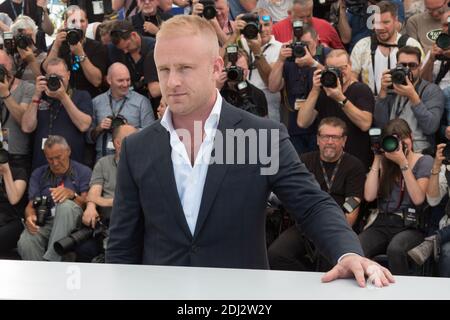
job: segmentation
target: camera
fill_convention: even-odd
[[[443,33],[440,33],[436,40],[436,45],[440,48],[444,50],[446,50],[450,48],[450,35],[442,32]]]
[[[49,213],[50,202],[47,196],[38,197],[40,196],[33,198],[32,204],[33,208],[35,208],[37,212],[36,214],[37,216],[36,225],[40,226],[44,226],[45,222],[46,219]]]
[[[48,89],[51,91],[57,91],[61,86],[61,77],[55,74],[51,74],[46,77],[47,85]]]
[[[410,69],[401,65],[397,65],[394,69],[389,70],[389,72],[391,75],[393,84],[398,84],[405,85],[407,84],[406,79],[410,74]]]
[[[4,48],[6,49],[7,53],[11,55],[15,53],[16,52],[16,48],[15,43],[14,36],[12,32],[4,32],[3,35],[3,40]]]
[[[359,207],[360,203],[360,202],[357,198],[353,197],[347,197],[345,200],[345,201],[342,206],[342,209],[343,207],[345,213],[347,214],[351,213]]]
[[[214,0],[200,0],[199,3],[203,4],[203,9],[202,16],[207,19],[210,20],[216,17],[217,12]]]
[[[2,82],[2,84],[5,80],[6,77],[7,79],[8,72],[6,68],[3,64],[0,64],[0,82]]]
[[[246,24],[242,31],[242,33],[246,39],[256,39],[260,30],[259,22],[259,18],[257,15],[250,13],[245,13],[241,18],[242,20],[246,22]]]
[[[372,151],[376,154],[381,154],[381,130],[382,129],[378,128],[373,127],[375,128],[370,128],[368,132],[369,134],[370,142]]]
[[[32,46],[33,45],[33,41],[31,37],[27,35],[22,34],[18,34],[14,39],[16,46],[17,47],[21,49],[27,49],[27,48]]]
[[[106,117],[110,119],[111,119],[111,125],[110,130],[111,132],[117,128],[118,127],[122,125],[127,124],[127,119],[122,115],[119,114],[115,116],[111,115]]]
[[[393,152],[399,150],[400,143],[402,143],[402,146],[404,153],[407,148],[407,146],[399,139],[397,135],[387,135],[383,137],[381,135],[381,128],[369,128],[369,133],[371,148],[375,154],[381,154],[385,152]]]
[[[75,28],[69,28],[65,30],[67,34],[66,39],[70,46],[71,45],[75,45],[80,42],[83,36],[83,32],[81,29]]]
[[[306,54],[307,46],[304,42],[300,41],[294,41],[294,42],[289,45],[289,46],[292,50],[292,56],[290,57],[289,58],[290,61],[295,61],[295,58],[300,58],[305,56]]]
[[[65,237],[54,243],[54,249],[58,255],[63,255],[74,250],[76,246],[82,243],[91,238],[95,238],[99,236],[103,236],[106,237],[108,233],[108,229],[106,225],[104,225],[101,221],[97,221],[94,229],[84,226],[73,231],[69,236]]]
[[[339,80],[342,84],[342,74],[339,68],[331,67],[326,67],[325,69],[321,71],[321,76],[320,81],[323,87],[332,88],[336,88]]]
[[[363,15],[366,13],[366,9],[368,6],[368,1],[366,0],[345,0],[345,5],[349,12],[355,15]]]
[[[243,69],[235,65],[238,59],[238,47],[235,45],[228,45],[226,49],[228,61],[230,61],[232,65],[229,67],[225,69],[225,70],[227,74],[227,79],[231,81],[235,81],[242,82],[244,78],[244,74]]]
[[[300,40],[303,35],[304,24],[303,21],[299,20],[297,20],[292,22],[293,34],[293,39],[297,41]]]

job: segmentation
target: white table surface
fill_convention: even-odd
[[[370,286],[363,288],[358,287],[356,281],[351,279],[342,279],[329,283],[321,283],[320,279],[323,273],[209,268],[175,267],[131,265],[95,264],[54,262],[40,262],[5,260],[0,260],[0,299],[146,299],[169,300],[292,300],[328,299],[335,300],[385,299],[389,300],[402,299],[450,299],[450,278],[407,277],[397,276],[395,284],[381,289]]]

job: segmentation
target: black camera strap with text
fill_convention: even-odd
[[[343,157],[344,157],[345,152],[343,152],[343,153],[337,162],[334,168],[330,180],[328,177],[327,173],[323,164],[322,160],[319,160],[321,167],[325,183],[326,183],[327,189],[327,191],[330,195],[331,191],[331,190],[335,180],[337,171],[338,171],[340,165]]]
[[[111,111],[113,119],[119,115],[123,108],[127,100],[127,97],[125,96],[121,104],[117,113],[116,115],[113,110],[113,105],[112,96],[113,95],[109,94],[109,104]],[[102,142],[102,156],[106,156],[107,154],[107,145],[108,133],[106,132],[103,133]]]

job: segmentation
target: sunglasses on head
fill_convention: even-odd
[[[262,17],[261,15],[261,20],[264,22],[269,22],[271,21],[271,17],[268,15],[263,15]]]

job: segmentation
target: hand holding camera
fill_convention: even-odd
[[[36,58],[34,54],[33,50],[31,47],[27,47],[23,49],[18,47],[17,50],[22,60],[28,63],[32,63]]]
[[[159,30],[158,26],[157,26],[151,22],[147,21],[145,21],[143,25],[144,32],[149,33],[155,35]]]
[[[41,98],[43,92],[47,91],[48,90],[47,85],[47,81],[46,76],[42,76],[42,75],[36,78],[35,92],[33,96],[33,100],[34,99],[36,98],[37,100]]]
[[[35,234],[38,232],[39,228],[40,227],[36,224],[37,220],[37,215],[35,214],[30,214],[25,220],[25,225],[27,229],[31,234]]]
[[[66,188],[63,186],[59,186],[55,188],[49,188],[53,200],[55,204],[64,202],[67,199],[72,199],[75,194],[75,192],[73,190]]]
[[[93,229],[95,229],[96,222],[100,219],[100,217],[96,208],[95,204],[92,203],[87,205],[86,209],[83,213],[82,218],[82,222],[86,227],[90,227]]]
[[[406,155],[407,151],[404,146],[403,143],[397,142],[398,143],[398,147],[394,150],[389,152],[385,150],[384,156],[389,160],[390,160],[395,163],[401,167],[408,163]]]
[[[318,69],[314,71],[313,76],[313,86],[312,90],[319,91],[320,91],[321,87],[322,87],[321,78],[322,71]]]
[[[99,126],[101,130],[106,131],[111,129],[112,119],[109,117],[104,118],[101,122]]]
[[[393,84],[394,92],[401,96],[407,97],[413,104],[417,104],[415,103],[418,99],[420,102],[420,98],[417,93],[414,86],[411,82],[408,76],[405,78],[406,84],[400,84],[395,81],[395,79],[393,79]]]
[[[63,84],[62,85],[62,81],[61,77],[55,74],[51,74],[46,76],[47,88],[45,92],[49,97],[54,98],[60,101],[62,101],[67,95],[66,90]]]
[[[290,47],[290,43],[283,43],[282,47],[281,48],[279,53],[278,60],[279,61],[284,63],[286,60],[292,56],[292,48]]]
[[[53,44],[53,48],[58,51],[61,47],[64,42],[66,41],[67,35],[66,29],[62,29],[57,33]]]
[[[316,61],[312,56],[307,46],[305,46],[305,54],[303,57],[299,57],[295,58],[295,63],[300,67],[313,67],[316,62]]]
[[[450,159],[450,144],[443,143],[436,146],[436,152],[433,165],[433,170],[431,170],[438,173],[443,162],[447,163]]]

